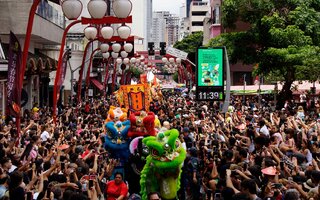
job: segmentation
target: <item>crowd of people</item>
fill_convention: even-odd
[[[179,138],[188,153],[183,165],[180,180],[180,189],[176,198],[181,200],[185,199],[204,200],[244,200],[275,199],[296,200],[300,199],[315,200],[320,199],[320,173],[319,169],[320,159],[320,124],[319,107],[312,108],[306,105],[299,105],[288,101],[283,109],[276,110],[271,99],[243,98],[233,96],[227,113],[221,113],[222,102],[196,102],[190,94],[163,91],[163,98],[153,101],[150,105],[150,110],[156,114],[162,126],[166,129],[176,129],[181,133]],[[116,100],[112,98],[107,100],[97,99],[92,99],[77,107],[67,105],[60,107],[56,125],[54,125],[50,108],[44,108],[34,107],[31,111],[25,110],[22,117],[21,134],[17,133],[13,117],[0,120],[0,199],[20,200],[25,199],[73,200],[88,199],[92,200],[103,199],[111,200],[134,199],[139,199],[139,194],[128,193],[135,186],[128,183],[126,179],[130,178],[130,174],[112,173],[119,164],[119,160],[110,158],[110,153],[104,149],[105,121],[110,105],[118,106]],[[161,198],[160,194],[156,192],[148,193],[148,199],[156,200]],[[139,184],[138,178],[135,184]]]

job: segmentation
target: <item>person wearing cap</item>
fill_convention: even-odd
[[[39,120],[40,119],[39,112],[39,107],[38,109],[35,105],[32,109],[32,112],[33,120]]]

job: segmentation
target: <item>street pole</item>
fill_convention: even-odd
[[[70,62],[71,61],[68,62],[69,64],[71,75],[70,83],[71,89],[70,87],[71,94],[70,103],[72,108],[73,106],[73,74],[74,72],[71,67]]]
[[[261,79],[259,75],[259,81],[258,94],[258,102],[260,108],[261,106],[261,83],[262,77]]]
[[[244,83],[243,81],[244,86],[243,84],[244,90],[243,93],[244,91],[243,96],[243,103],[245,103],[245,99],[246,87],[246,74],[243,75],[243,79]]]
[[[230,102],[230,95],[231,83],[230,68],[228,56],[226,47],[224,47],[225,54],[226,66],[226,94],[225,99],[222,110],[222,113],[226,113],[228,110],[228,109]]]
[[[70,84],[71,82],[71,107],[73,104],[73,97],[72,99],[73,95],[73,84],[74,74],[73,76],[74,72],[75,72],[82,67],[81,65],[74,69],[71,68],[70,62],[69,60],[69,64],[71,75]]]

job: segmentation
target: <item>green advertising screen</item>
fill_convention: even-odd
[[[211,49],[199,48],[198,51],[198,70],[197,85],[200,86],[223,86],[223,66],[223,49]]]

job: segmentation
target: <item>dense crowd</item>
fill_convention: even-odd
[[[315,200],[320,199],[320,193],[319,189],[320,177],[319,165],[320,159],[320,130],[319,103],[312,104],[287,102],[282,109],[276,110],[272,98],[263,97],[260,101],[255,97],[241,97],[233,96],[227,113],[218,112],[223,105],[219,102],[197,102],[188,94],[164,91],[163,98],[152,102],[150,108],[156,115],[164,129],[177,129],[180,133],[180,140],[188,153],[182,168],[180,189],[177,198],[181,200],[186,199],[243,200],[276,199],[295,200],[302,199]],[[0,128],[0,199],[10,199],[14,200],[27,199],[73,200],[88,199],[92,200],[101,199],[113,200],[132,199],[139,199],[139,195],[130,191],[139,183],[139,178],[134,185],[130,185],[126,179],[130,179],[130,174],[112,173],[119,164],[119,160],[111,159],[103,144],[105,133],[104,125],[110,105],[118,105],[114,98],[106,100],[92,99],[77,107],[67,105],[59,107],[57,125],[53,125],[52,112],[49,108],[40,108],[36,106],[31,110],[24,110],[19,138],[13,118],[1,119]],[[155,192],[148,195],[148,199],[161,199],[160,195]]]

